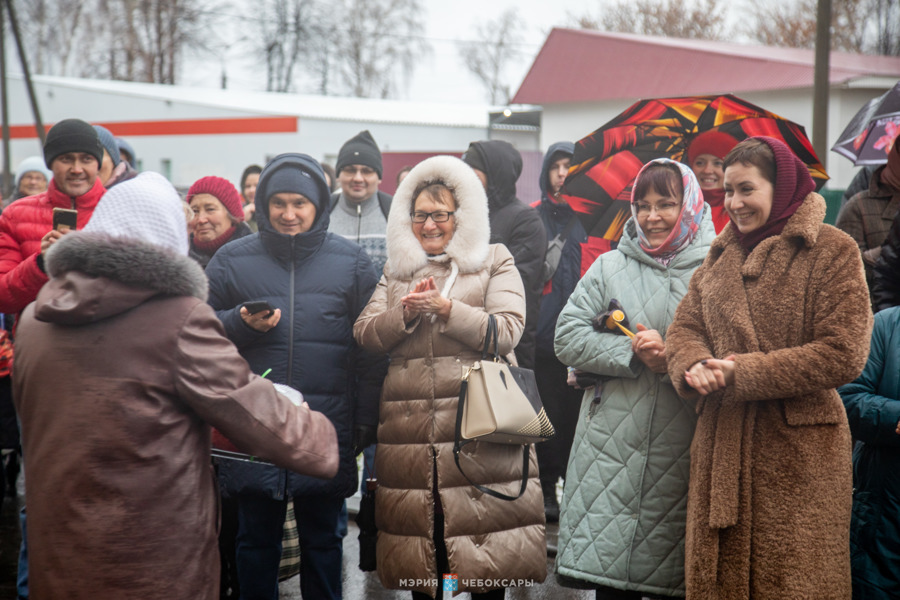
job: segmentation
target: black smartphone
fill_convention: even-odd
[[[274,307],[265,301],[251,301],[243,304],[243,307],[246,308],[249,314],[255,314],[266,311],[267,311],[263,318],[270,318],[274,312]]]
[[[53,229],[58,230],[63,232],[77,229],[77,211],[73,209],[68,209],[56,207],[53,210],[53,216],[52,221],[53,225]]]

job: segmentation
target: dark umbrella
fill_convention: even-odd
[[[879,97],[869,101],[851,120],[831,150],[848,158],[857,166],[870,165],[878,165],[886,163],[888,155],[894,142],[900,132],[900,80],[894,87]]]
[[[664,157],[681,161],[694,137],[709,131],[719,131],[733,137],[737,142],[752,136],[768,136],[784,141],[807,166],[818,190],[828,178],[823,166],[816,155],[803,127],[732,95],[641,100],[576,144],[572,167],[564,185],[563,196],[579,215],[586,230],[590,235],[615,241],[620,237],[625,223],[631,215],[630,206],[631,184],[642,166],[652,159]]]

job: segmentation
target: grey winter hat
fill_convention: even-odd
[[[153,172],[144,172],[117,185],[106,192],[97,205],[84,231],[105,233],[111,236],[137,239],[185,256],[188,254],[188,235],[183,202],[172,184],[161,175]]]
[[[116,140],[112,133],[106,128],[100,125],[93,125],[93,126],[97,133],[101,144],[112,160],[113,168],[114,168],[122,161]]]
[[[54,159],[63,154],[74,152],[82,152],[94,156],[100,165],[103,155],[103,148],[96,130],[88,123],[79,119],[66,119],[55,124],[47,134],[43,150],[45,163],[48,168],[52,168],[52,163]]]
[[[368,130],[364,130],[346,142],[342,147],[339,153],[336,166],[336,172],[339,174],[344,167],[357,164],[367,166],[375,170],[381,179],[383,171],[382,164],[382,155],[374,139]]]

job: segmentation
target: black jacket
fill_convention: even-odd
[[[508,142],[496,140],[473,143],[472,150],[478,152],[482,163],[486,168],[490,231],[490,243],[503,243],[513,256],[524,285],[526,302],[526,316],[525,329],[521,339],[515,350],[517,360],[520,365],[530,368],[534,367],[536,337],[539,309],[543,287],[542,274],[547,242],[544,226],[536,210],[520,201],[516,195],[516,183],[522,170],[522,159],[518,151]]]
[[[255,202],[259,233],[226,244],[216,252],[205,270],[210,282],[209,302],[223,323],[227,334],[257,374],[272,368],[268,378],[277,383],[285,383],[301,391],[312,409],[325,413],[337,429],[341,468],[334,479],[325,481],[291,473],[270,466],[228,460],[220,468],[224,490],[229,493],[248,492],[280,498],[286,493],[293,496],[316,495],[347,497],[357,489],[357,470],[352,445],[354,423],[376,427],[381,386],[387,367],[387,359],[362,352],[353,339],[352,326],[372,294],[378,280],[371,260],[358,245],[327,231],[329,220],[328,196],[323,175],[320,184],[325,205],[309,231],[292,236],[276,232],[268,218],[266,184],[271,173],[286,165],[297,165],[315,174],[322,173],[317,164],[303,155],[287,154],[274,159],[261,174]],[[249,328],[242,320],[238,311],[244,302],[263,299],[283,311],[279,325],[264,334]]]

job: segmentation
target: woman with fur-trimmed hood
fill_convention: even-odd
[[[391,362],[382,392],[376,456],[378,499],[376,506],[378,574],[385,588],[412,590],[414,598],[435,597],[445,573],[457,574],[459,591],[473,592],[475,598],[503,598],[503,579],[541,581],[547,576],[543,503],[535,454],[531,453],[528,485],[522,496],[511,503],[483,494],[470,484],[454,463],[453,444],[460,380],[466,368],[480,358],[490,314],[499,324],[499,352],[510,356],[523,331],[525,307],[523,284],[509,252],[502,244],[489,244],[487,197],[473,170],[460,160],[446,155],[424,160],[411,171],[396,192],[387,224],[387,263],[384,276],[353,329],[357,342],[368,350],[390,354]],[[480,442],[469,443],[459,456],[462,468],[473,481],[513,496],[520,488],[522,463],[520,447]]]

